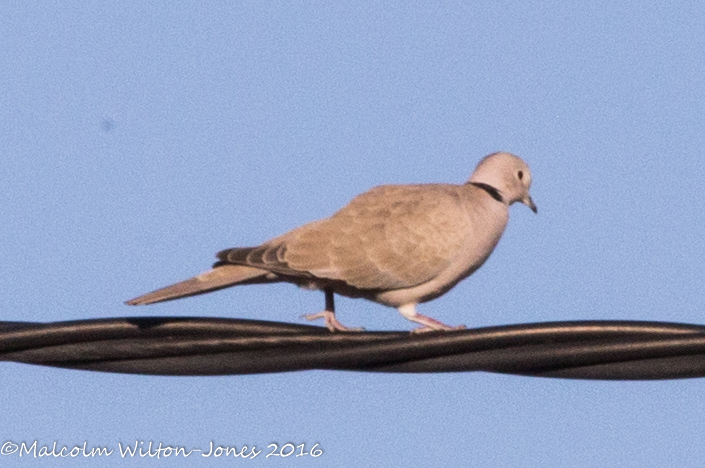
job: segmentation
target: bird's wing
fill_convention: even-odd
[[[462,204],[458,186],[435,184],[424,185],[384,186],[375,188],[357,197],[331,217],[305,225],[255,248],[226,250],[218,254],[221,261],[255,266],[286,275],[342,281],[358,289],[386,290],[411,287],[429,281],[446,269],[467,243],[472,231]]]

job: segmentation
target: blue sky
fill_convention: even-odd
[[[704,323],[703,263],[705,216],[705,6],[700,2],[229,2],[175,5],[168,2],[27,2],[0,4],[0,244],[2,320],[51,321],[135,315],[236,317],[300,322],[299,315],[320,310],[324,296],[287,285],[251,286],[139,309],[124,306],[122,301],[208,269],[218,249],[255,245],[306,222],[328,216],[360,192],[384,183],[464,182],[482,156],[501,149],[521,155],[532,168],[538,217],[521,205],[512,207],[508,230],[485,267],[444,296],[419,309],[447,323],[472,327],[557,320],[614,319]],[[705,396],[703,379],[655,382],[588,382],[482,374],[390,375],[317,371],[261,376],[177,378],[102,374],[3,363],[0,370],[0,441],[117,447],[139,441],[207,450],[209,444],[266,448],[269,443],[320,444],[322,457],[248,460],[249,465],[344,466],[664,466],[701,466],[705,456]],[[412,328],[396,311],[361,300],[337,299],[342,323],[380,331]],[[171,457],[169,466],[212,466],[243,461]],[[35,466],[42,461],[2,456],[2,466]],[[54,466],[86,466],[91,459],[52,460]],[[105,466],[125,466],[116,453],[100,462]]]

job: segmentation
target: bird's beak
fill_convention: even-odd
[[[522,200],[522,203],[529,207],[534,213],[537,213],[537,208],[533,201],[531,197],[527,195],[527,197]]]

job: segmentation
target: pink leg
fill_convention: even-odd
[[[364,328],[358,327],[354,328],[346,327],[339,322],[335,316],[334,297],[333,291],[329,289],[324,289],[325,294],[326,306],[324,311],[314,314],[303,315],[302,317],[310,321],[322,318],[325,320],[325,325],[331,332],[342,331],[364,331]]]
[[[433,318],[420,314],[416,310],[416,304],[407,304],[398,308],[399,311],[404,317],[413,322],[421,324],[422,326],[413,330],[412,333],[419,333],[437,330],[458,330],[465,329],[466,325],[461,325],[453,327],[445,324]]]

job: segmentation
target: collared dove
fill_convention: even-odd
[[[326,327],[332,331],[355,330],[343,326],[335,317],[334,293],[356,298],[361,297],[396,309],[408,320],[421,324],[415,331],[460,329],[465,326],[452,327],[416,312],[417,304],[437,298],[478,269],[488,258],[501,237],[508,220],[508,207],[517,201],[538,212],[529,194],[531,172],[525,162],[515,155],[499,151],[482,159],[468,181],[463,185],[443,184],[390,185],[376,187],[358,196],[331,217],[307,224],[255,247],[235,248],[220,251],[213,269],[197,276],[128,301],[129,305],[150,304],[209,292],[236,285],[278,282],[289,282],[305,288],[323,290],[325,294],[325,311],[303,317],[311,320],[324,317]]]

